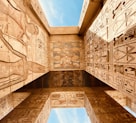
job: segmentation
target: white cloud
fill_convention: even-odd
[[[73,114],[74,118],[74,122],[72,123],[79,123],[80,122],[78,116],[79,118],[77,111],[77,109],[74,109]]]
[[[84,123],[91,123],[90,118],[88,117],[84,119]]]
[[[65,116],[63,111],[58,109],[54,109],[55,112],[59,121],[59,123],[66,123],[67,121],[66,120],[66,116]]]
[[[63,12],[58,8],[60,7],[55,5],[56,3],[54,1],[50,0],[39,0],[40,3],[42,7],[45,12],[45,14],[47,18],[47,20],[50,22],[48,23],[52,25],[55,21],[58,22],[62,23],[63,25],[64,20],[64,16]]]
[[[84,118],[84,122],[82,123],[91,123],[91,120],[88,115],[86,111],[85,113],[86,113]]]
[[[54,109],[55,112],[58,118],[59,122],[60,123],[69,123],[72,119],[72,123],[80,123],[78,119],[79,119],[78,116],[77,111],[76,109],[72,110],[74,109],[70,109],[68,113],[66,110],[67,109],[60,109],[62,110],[58,109]],[[72,117],[71,118],[71,116],[72,116]]]
[[[57,117],[57,119],[53,119],[58,123],[57,121],[59,121],[59,123],[91,123],[89,118],[86,113],[87,112],[82,111],[85,109],[70,108],[70,109],[63,108],[59,109],[61,108],[55,108],[53,109]]]

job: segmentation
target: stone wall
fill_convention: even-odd
[[[75,35],[57,35],[55,36],[50,36],[50,70],[53,71],[59,71],[76,70],[83,70],[83,42],[81,38],[79,36]]]
[[[84,38],[85,44],[85,60],[86,66],[85,68],[87,72],[104,82],[114,88],[124,93],[132,98],[136,97],[136,81],[135,83],[136,77],[136,13],[135,9],[136,5],[136,1],[134,0],[108,0],[100,13],[92,25],[87,32]]]
[[[126,100],[126,106],[130,108],[132,111],[136,113],[136,101],[133,99],[127,97]]]
[[[85,97],[85,106],[88,112],[88,114],[90,118],[92,123],[122,123],[129,122],[127,123],[135,122],[136,118],[135,118],[130,114],[126,111],[125,110],[125,109],[108,95],[104,92],[102,91],[107,91],[110,89],[106,88],[102,88],[99,87],[95,88],[90,88],[86,89],[85,94],[86,94]]]
[[[113,89],[102,87],[86,88],[82,87],[74,88],[60,87],[62,88],[50,88],[34,89],[26,90],[32,94],[18,106],[11,112],[5,117],[0,121],[2,123],[6,123],[10,122],[11,123],[18,122],[22,123],[26,122],[35,123],[46,123],[48,119],[51,108],[57,107],[61,108],[62,107],[68,108],[75,107],[85,107],[89,117],[92,123],[111,123],[115,122],[117,123],[136,122],[136,118],[135,118],[130,114],[122,107],[108,95],[104,92]]]
[[[77,71],[58,71],[50,72],[50,74],[47,87],[78,87],[85,86],[85,82],[83,78],[83,71],[75,70]]]
[[[79,70],[75,70],[73,71],[51,71],[35,80],[28,84],[22,88],[21,89],[21,90],[25,89],[29,89],[44,88],[48,88],[65,87],[102,87],[107,86],[107,85],[98,79],[88,73],[84,71]]]
[[[7,94],[16,90],[49,71],[48,64],[48,55],[47,57],[48,51],[48,35],[46,31],[43,27],[40,21],[31,6],[31,1],[21,0],[11,0],[13,1],[5,0],[1,0],[0,3],[0,97],[2,97]],[[40,7],[39,8],[37,11],[39,11]]]
[[[13,110],[14,110],[15,106],[16,107],[30,95],[30,93],[26,92],[14,92],[16,93],[12,93],[0,99],[0,120]]]

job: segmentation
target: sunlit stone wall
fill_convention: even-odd
[[[83,21],[85,14],[89,4],[89,0],[83,0],[83,3],[80,17],[79,22],[79,26],[80,28]]]
[[[133,98],[136,97],[136,43],[136,1],[134,0],[107,0],[102,10],[90,28],[87,32],[84,38],[85,42],[85,62],[86,66],[85,69],[86,71],[102,81],[106,83],[112,87],[123,92],[129,96]]]
[[[47,44],[48,39],[48,35],[38,18],[34,13],[34,11],[32,8],[30,1],[22,0],[0,0],[0,97],[2,97],[7,94],[14,91],[19,88],[23,86],[42,75],[48,72],[49,71],[48,66],[48,42]]]

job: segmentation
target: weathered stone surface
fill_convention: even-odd
[[[88,114],[92,122],[93,123],[121,123],[125,123],[136,122],[136,118],[135,118],[130,114],[120,105],[108,95],[104,92],[110,89],[111,91],[111,88],[98,87],[90,88],[81,87],[75,88],[68,88],[64,87],[66,88],[59,88],[43,89],[27,90],[32,93],[29,97],[18,106],[10,113],[3,119],[0,122],[3,123],[9,123],[7,122],[14,123],[14,122],[21,123],[27,122],[34,123],[43,123],[47,122],[47,121],[51,108],[58,107],[66,107],[64,108],[73,107],[85,107]]]
[[[75,35],[59,35],[55,36],[51,36],[50,39],[50,60],[51,64],[50,69],[52,71],[59,71],[76,70],[83,70],[83,44],[82,40],[79,36]]]
[[[51,101],[51,106],[52,108],[61,107],[84,107],[84,92],[79,92],[81,91],[75,92],[67,92],[63,91],[65,92],[53,92],[50,97]]]
[[[105,83],[114,88],[124,93],[131,98],[135,98],[136,94],[135,89],[136,91],[136,81],[135,83],[136,76],[135,72],[136,72],[136,23],[136,16],[135,12],[136,2],[135,0],[130,1],[126,0],[125,1],[121,0],[107,0],[102,10],[86,34],[84,38],[85,42],[85,53],[86,71]]]
[[[105,93],[103,88],[97,88],[93,89],[87,88],[82,88],[82,79],[80,71],[71,75],[70,71],[75,70],[85,70],[89,73],[110,86],[118,90],[128,96],[125,101],[123,97],[121,102],[119,97],[112,95],[114,97],[119,100],[121,104],[125,105],[125,104],[135,111],[136,101],[135,99],[136,95],[136,85],[135,81],[136,77],[136,11],[135,13],[136,4],[136,0],[108,0],[100,13],[84,37],[84,41],[77,32],[84,34],[83,30],[87,30],[85,28],[81,30],[77,27],[61,28],[53,28],[49,27],[48,23],[37,0],[0,0],[0,118],[2,118],[7,115],[2,121],[3,123],[10,122],[8,123],[16,122],[21,123],[25,122],[40,123],[47,121],[51,106],[57,107],[61,106],[65,107],[69,106],[71,107],[84,105],[86,107],[87,111],[93,122],[116,123],[135,122],[135,119],[123,109]],[[50,71],[64,71],[62,76],[58,80],[62,80],[53,85],[51,81],[49,86],[67,87],[70,86],[77,86],[80,88],[61,88],[37,90],[29,91],[33,94],[24,101],[23,100],[29,95],[20,96],[20,94],[9,94],[20,88]],[[102,4],[105,0],[100,1],[93,0],[86,4],[93,4],[93,10],[96,10],[96,6]],[[95,14],[88,12],[83,22],[89,21],[88,15],[90,16]],[[62,91],[58,95],[52,96],[56,93]],[[57,81],[57,76],[52,78]],[[82,19],[85,13],[83,13],[81,17]],[[85,58],[85,68],[84,65],[84,56]],[[24,102],[19,105],[19,104],[22,100]],[[79,83],[77,80],[79,75]],[[11,111],[12,111],[8,116],[7,114]],[[79,27],[82,27],[81,22]],[[90,25],[86,23],[85,26]],[[84,47],[85,49],[85,55],[84,52]],[[82,94],[84,92],[84,97]]]
[[[12,93],[0,99],[0,119],[1,119],[13,110],[14,110],[15,106],[16,107],[30,95],[30,93],[26,92],[15,92],[17,93]]]
[[[0,97],[2,97],[14,91],[35,79],[49,71],[48,62],[48,35],[47,33],[34,14],[25,0],[19,2],[19,1],[14,0],[10,1],[6,0],[1,0],[0,3],[0,56],[0,91],[3,93],[0,93]],[[6,89],[7,89],[10,88],[10,90],[2,91]]]

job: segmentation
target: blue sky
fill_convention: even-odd
[[[81,10],[82,8],[83,0],[39,0],[40,3],[42,7],[45,12],[46,17],[50,26],[78,26]]]
[[[88,116],[87,115],[85,108],[56,108],[52,109],[47,123],[90,123],[90,120]]]
[[[82,8],[83,0],[39,0],[40,3],[42,8],[45,13],[47,19],[50,26],[78,26],[81,12]],[[90,123],[90,121],[87,115],[85,108],[54,108],[56,109],[52,109],[49,118],[48,123]]]

